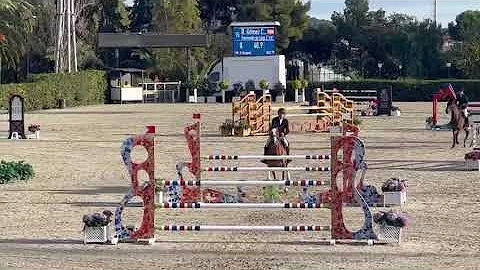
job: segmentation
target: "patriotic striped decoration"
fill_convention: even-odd
[[[239,185],[274,185],[297,186],[320,186],[329,185],[329,182],[321,180],[179,180],[174,180],[170,181],[164,181],[163,186],[195,186],[199,187],[202,186]]]
[[[327,160],[331,158],[331,155],[294,155],[276,156],[254,155],[250,156],[234,155],[211,155],[202,157],[203,159],[214,160],[229,160],[250,159],[266,159],[271,160],[292,159],[300,159],[323,160]]]
[[[202,169],[202,171],[217,172],[227,172],[248,171],[302,171],[317,171],[326,172],[330,171],[330,167],[207,167]]]
[[[288,231],[292,232],[323,231],[329,231],[331,226],[315,226],[311,225],[289,226],[241,226],[219,225],[163,225],[165,226],[156,227],[157,230],[164,231]]]
[[[164,203],[156,204],[156,208],[190,208],[194,209],[203,208],[287,208],[285,209],[294,208],[329,208],[329,205],[320,203],[312,204],[314,203],[209,203],[198,202],[194,203]]]

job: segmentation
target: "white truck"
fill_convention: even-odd
[[[227,57],[223,58],[223,69],[222,66],[222,61],[215,65],[208,75],[209,80],[214,83],[218,83],[225,81],[229,83],[229,89],[226,91],[233,91],[233,84],[240,83],[244,86],[247,81],[252,80],[257,88],[259,89],[259,83],[261,80],[265,80],[269,82],[270,90],[277,84],[280,83],[286,88],[286,70],[285,55],[275,55],[273,56],[263,56],[241,57]],[[226,102],[225,91],[222,91],[222,102]]]

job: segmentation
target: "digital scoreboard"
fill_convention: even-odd
[[[276,30],[275,26],[234,26],[232,32],[233,54],[235,56],[261,56],[276,55]]]

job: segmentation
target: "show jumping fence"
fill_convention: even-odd
[[[353,123],[354,115],[354,107],[353,102],[340,95],[331,96],[323,92],[319,92],[316,96],[316,106],[305,106],[283,107],[287,110],[290,126],[290,130],[294,132],[328,132],[330,127],[344,123]],[[232,103],[232,117],[233,121],[243,121],[251,127],[251,135],[266,135],[270,129],[271,120],[276,112],[279,108],[272,107],[271,96],[267,94],[261,97],[257,101],[255,93],[250,93],[239,101]]]
[[[168,202],[162,201],[156,204],[154,199],[156,189],[154,152],[155,147],[154,134],[149,133],[128,138],[123,144],[122,151],[123,160],[131,177],[131,190],[123,199],[115,213],[115,223],[116,239],[122,241],[129,240],[155,242],[155,230],[168,231],[284,231],[295,232],[318,231],[330,231],[332,239],[328,241],[333,245],[337,240],[360,241],[371,244],[379,240],[379,233],[374,232],[373,215],[368,202],[371,199],[359,190],[365,187],[363,181],[367,166],[364,160],[365,151],[363,142],[354,136],[331,136],[331,153],[327,155],[288,156],[308,159],[312,157],[330,161],[331,170],[330,179],[330,190],[321,193],[319,201],[311,202],[253,203],[237,203],[227,200],[227,195],[214,190],[208,190],[209,194],[216,194],[222,200],[213,202],[201,202],[201,194],[200,185],[254,185],[275,184],[305,186],[323,186],[325,182],[314,180],[263,181],[257,180],[238,181],[218,180],[201,180],[200,129],[199,115],[195,115],[195,123],[186,127],[184,132],[191,157],[191,162],[182,162],[196,180],[184,180],[181,170],[177,165],[180,180],[166,181],[159,184],[165,187],[176,188],[174,194],[183,194],[178,197],[170,197]],[[330,209],[331,217],[330,225],[317,225],[257,226],[235,225],[169,225],[155,226],[155,208],[190,208],[194,209],[205,208],[237,208],[241,209],[264,208],[313,209],[326,208]],[[140,227],[134,230],[130,230],[123,225],[122,212],[135,195],[142,199],[143,215]],[[354,203],[362,208],[364,215],[364,221],[361,229],[354,232],[350,231],[345,225],[343,214],[343,208]],[[135,146],[141,146],[145,148],[148,155],[144,163],[133,163],[130,154]],[[261,156],[210,156],[203,157],[209,160],[221,159],[231,157],[256,159]],[[148,181],[140,186],[138,174],[142,169],[148,174]],[[338,187],[337,176],[342,175],[343,187]],[[355,179],[357,175],[361,175],[361,179]],[[274,158],[267,155],[265,158]],[[187,187],[194,186],[192,190]],[[358,129],[353,131],[358,134]]]

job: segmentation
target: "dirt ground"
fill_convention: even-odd
[[[114,208],[128,190],[129,180],[120,156],[121,142],[130,135],[144,133],[144,125],[157,124],[159,134],[156,138],[156,176],[174,179],[176,162],[188,159],[182,128],[190,122],[192,113],[201,112],[204,116],[202,154],[262,154],[265,137],[235,138],[219,137],[218,125],[230,115],[230,105],[165,105],[110,105],[58,110],[39,111],[26,115],[27,123],[41,123],[41,140],[13,141],[0,139],[0,160],[25,160],[34,166],[36,177],[31,181],[0,186],[0,268],[19,269],[319,269],[480,269],[480,173],[465,171],[463,157],[467,150],[462,147],[450,150],[451,132],[432,132],[424,129],[424,123],[431,110],[431,103],[398,103],[403,112],[400,118],[378,117],[364,118],[360,134],[366,143],[368,163],[367,182],[378,187],[391,176],[409,179],[408,202],[404,209],[411,218],[411,223],[405,232],[402,245],[385,246],[345,245],[329,246],[315,240],[328,237],[329,233],[226,233],[222,232],[176,233],[157,232],[157,242],[153,246],[129,244],[109,245],[83,245],[81,233],[81,219],[84,214]],[[330,225],[329,210],[290,210],[175,209],[171,210],[156,210],[156,224],[263,225]],[[291,134],[292,154],[329,154],[329,134]],[[262,172],[205,175],[206,179],[265,179]],[[347,209],[348,226],[355,229],[360,225],[361,209]],[[328,179],[328,173],[293,173],[294,178]],[[138,209],[127,209],[127,224],[134,224],[139,215]],[[5,138],[8,125],[3,120],[0,124],[1,137]],[[294,165],[303,166],[315,164],[296,160]],[[251,161],[242,161],[240,165],[259,165]],[[299,191],[291,188],[292,195]]]

